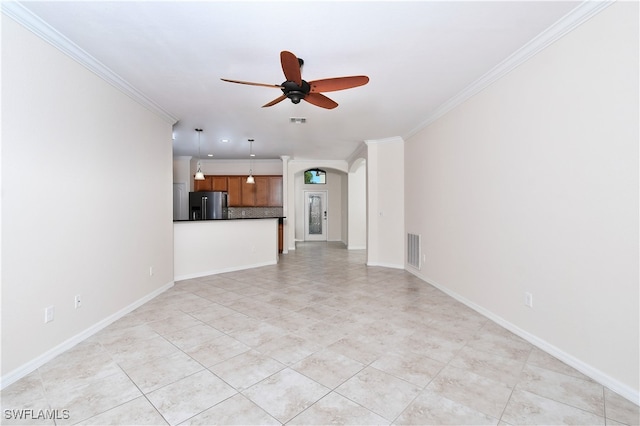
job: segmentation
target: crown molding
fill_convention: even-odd
[[[459,93],[441,105],[415,128],[408,133],[404,138],[406,140],[439,119],[447,113],[507,74],[553,43],[561,38],[615,2],[617,0],[585,0],[578,6],[489,71],[477,80],[469,85]]]
[[[615,2],[615,0],[606,0],[602,1],[586,0],[570,12],[495,67],[440,106],[416,127],[404,136],[405,140],[414,135],[497,80],[501,78],[548,46]],[[166,111],[104,65],[30,11],[17,1],[2,2],[2,13],[10,17],[81,64],[136,101],[172,124],[176,123],[178,119]],[[367,144],[374,141],[366,141]]]
[[[2,1],[2,13],[14,20],[73,59],[128,96],[173,125],[179,120],[169,113],[103,64],[89,54],[18,2],[14,1]]]
[[[404,139],[403,138],[398,136],[394,136],[394,137],[385,138],[372,140],[365,140],[364,142],[367,146],[372,145],[388,144],[393,143],[400,143],[400,142],[404,143]]]
[[[346,160],[348,165],[349,165],[349,169],[358,159],[366,159],[367,157],[367,145],[365,142],[361,142],[355,150],[348,156]]]

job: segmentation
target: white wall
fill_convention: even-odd
[[[368,206],[367,265],[397,268],[404,268],[404,142],[400,137],[367,142],[367,198]]]
[[[247,176],[251,168],[254,175],[282,175],[282,161],[278,159],[254,159],[252,163],[248,160],[214,160],[201,159],[201,169],[205,175],[240,175]],[[194,167],[194,175],[197,159],[193,159]]]
[[[407,141],[405,157],[406,175],[406,231],[423,234],[422,247],[428,260],[418,275],[453,294],[618,392],[638,402],[639,370],[638,129],[638,2],[617,2]],[[523,306],[524,292],[533,293],[533,309]]]
[[[366,160],[360,158],[350,169],[348,177],[348,230],[348,249],[365,249],[367,242],[366,238],[367,228],[367,222],[366,218],[367,210],[366,183]]]
[[[172,232],[172,126],[2,13],[2,387],[33,370],[69,345],[79,341],[131,306],[171,285],[173,281]],[[44,308],[55,305],[54,322],[44,323]],[[82,307],[74,310],[74,295],[82,295]]]

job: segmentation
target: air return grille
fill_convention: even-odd
[[[416,268],[420,269],[420,235],[408,233],[407,244],[407,258],[408,264]]]

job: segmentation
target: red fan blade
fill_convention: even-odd
[[[370,79],[366,76],[351,76],[349,77],[341,77],[317,80],[309,82],[311,88],[310,93],[328,92],[342,90],[360,86],[367,84]]]
[[[278,88],[282,88],[282,86],[278,85],[266,84],[260,83],[256,83],[243,81],[233,80],[221,78],[222,81],[234,83],[249,85],[257,86],[270,87]]]
[[[291,81],[295,83],[299,86],[301,86],[302,82],[300,66],[298,59],[293,53],[286,51],[282,51],[280,56],[282,68],[287,81]]]
[[[283,95],[279,97],[268,103],[264,105],[262,106],[264,107],[269,107],[274,105],[282,101],[287,98],[285,95]]]
[[[338,106],[336,102],[325,96],[319,93],[308,93],[304,98],[304,100],[316,106],[328,109],[332,109]]]

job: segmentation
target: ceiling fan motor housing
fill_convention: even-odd
[[[279,85],[274,85],[268,84],[226,79],[221,79],[224,81],[241,84],[280,88],[284,94],[262,106],[264,107],[270,107],[288,98],[295,104],[299,104],[302,99],[320,108],[331,109],[335,108],[339,105],[334,101],[321,93],[325,91],[329,92],[353,88],[367,84],[370,79],[366,76],[352,76],[315,80],[310,83],[301,79],[301,68],[304,62],[301,58],[297,58],[294,54],[288,51],[281,51],[280,58],[282,69],[287,80]]]
[[[310,85],[304,80],[302,80],[302,85],[298,86],[295,82],[289,81],[282,83],[282,91],[294,104],[298,104],[309,93],[311,89]]]

